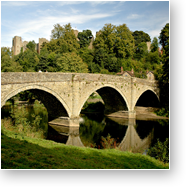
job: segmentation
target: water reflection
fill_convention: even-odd
[[[114,138],[118,148],[123,151],[141,152],[142,153],[147,149],[154,145],[158,138],[162,142],[164,142],[166,138],[169,138],[169,127],[168,120],[157,120],[152,121],[129,119],[121,118],[105,117],[101,114],[84,114],[78,119],[72,120],[68,118],[59,118],[50,123],[47,129],[47,112],[45,115],[44,110],[37,109],[36,111],[30,107],[28,108],[29,114],[29,120],[31,114],[35,113],[36,115],[40,115],[42,119],[40,124],[45,131],[46,139],[53,140],[57,142],[64,143],[68,145],[71,145],[83,147],[88,147],[103,148],[102,143],[102,137],[106,138],[110,134],[111,138]],[[8,111],[5,109],[6,114],[4,113],[6,118],[8,115]]]
[[[60,125],[49,124],[48,138],[49,140],[53,140],[59,142],[64,143],[68,145],[72,145],[82,147],[84,147],[83,143],[82,143],[80,138],[79,135],[79,127],[72,127]]]
[[[166,122],[162,125],[157,121],[144,121],[132,119],[118,118],[114,118],[112,117],[108,118],[103,116],[93,115],[81,115],[81,118],[79,120],[80,127],[67,127],[63,125],[51,125],[50,123],[51,128],[48,133],[49,134],[48,139],[55,140],[55,141],[64,143],[69,145],[91,147],[99,148],[103,148],[102,143],[102,137],[107,137],[109,133],[114,139],[120,150],[125,151],[130,151],[136,153],[142,153],[146,150],[156,142],[157,138],[162,141],[169,137],[169,129]],[[53,128],[54,132],[51,132]]]

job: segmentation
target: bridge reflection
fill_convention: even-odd
[[[123,138],[118,147],[120,150],[125,151],[131,151],[135,153],[138,152],[142,153],[147,149],[148,149],[152,141],[153,137],[154,130],[153,128],[143,137],[138,134],[138,132],[136,124],[136,119],[128,119],[122,118],[110,117],[109,119],[120,125],[127,126],[125,134]],[[57,141],[57,138],[59,138],[58,142],[61,142],[66,144],[67,145],[71,145],[75,146],[84,147],[84,145],[81,140],[79,132],[80,125],[79,120],[80,119],[70,122],[72,126],[66,125],[70,123],[64,118],[59,118],[50,122],[49,121],[49,126],[53,128],[59,135],[51,136],[50,135],[48,139]]]

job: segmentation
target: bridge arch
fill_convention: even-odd
[[[61,97],[61,96],[54,91],[46,87],[39,85],[33,84],[31,85],[25,85],[21,87],[15,89],[6,95],[2,101],[1,102],[1,106],[2,108],[5,104],[7,100],[8,100],[19,93],[25,91],[30,91],[37,95],[42,102],[45,106],[47,108],[49,116],[50,115],[52,115],[52,119],[53,119],[57,111],[55,110],[59,110],[60,114],[59,112],[58,118],[60,116],[66,116],[70,117],[71,115],[71,111],[66,103]],[[46,102],[45,98],[47,98],[48,96],[48,100]],[[42,92],[43,96],[39,96]],[[55,104],[56,104],[56,106],[52,105]]]
[[[88,91],[84,97],[81,101],[78,112],[77,111],[78,115],[79,115],[85,103],[93,92],[98,92],[98,93],[102,98],[105,104],[105,113],[107,112],[108,114],[111,109],[114,113],[114,111],[125,110],[129,110],[129,104],[127,99],[121,91],[121,90],[114,86],[115,85],[107,84],[103,84],[105,85],[100,85]],[[114,104],[116,102],[118,103],[113,106],[109,105],[111,104]]]
[[[160,102],[160,98],[159,97],[158,92],[155,91],[151,88],[146,88],[145,90],[141,91],[142,92],[137,95],[139,96],[136,96],[136,99],[134,105],[133,109],[136,105],[140,106],[147,107],[158,107]],[[143,101],[143,105],[142,103]]]

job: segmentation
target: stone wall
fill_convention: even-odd
[[[20,53],[21,47],[23,47],[22,40],[22,38],[18,36],[15,36],[12,41],[12,46],[13,54],[16,55]]]
[[[92,93],[97,91],[102,98],[105,104],[105,110],[107,114],[109,114],[120,111],[127,111],[133,114],[136,103],[141,95],[148,90],[152,91],[159,99],[159,91],[157,82],[148,80],[131,77],[118,76],[112,75],[97,74],[69,73],[34,73],[30,72],[26,73],[22,72],[14,73],[10,73],[6,72],[1,74],[1,106],[3,106],[8,99],[21,92],[27,90],[31,90],[40,96],[42,100],[49,108],[49,110],[54,110],[52,113],[52,117],[54,118],[56,114],[60,116],[66,116],[73,118],[78,117],[84,104]],[[60,110],[59,114],[56,109]]]
[[[27,41],[22,42],[22,38],[18,36],[15,36],[12,41],[12,46],[13,54],[16,55],[20,53],[22,46],[23,48],[23,52],[27,49],[26,46],[29,42]],[[44,38],[39,38],[39,43],[36,44],[35,50],[39,53],[40,53],[40,49],[43,42],[48,42],[46,43],[50,42],[46,39]]]

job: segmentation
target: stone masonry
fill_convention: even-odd
[[[7,100],[19,93],[26,90],[29,90],[36,94],[46,107],[48,111],[49,116],[53,119],[63,116],[63,117],[74,118],[78,118],[82,108],[84,104],[92,93],[96,91],[100,94],[105,104],[105,114],[110,116],[117,112],[127,113],[127,117],[131,118],[135,118],[136,115],[134,109],[137,102],[140,97],[144,92],[149,91],[155,96],[159,99],[159,90],[157,81],[136,78],[134,77],[129,77],[110,75],[100,74],[66,73],[51,73],[13,72],[6,72],[1,74],[1,107],[4,106]]]

